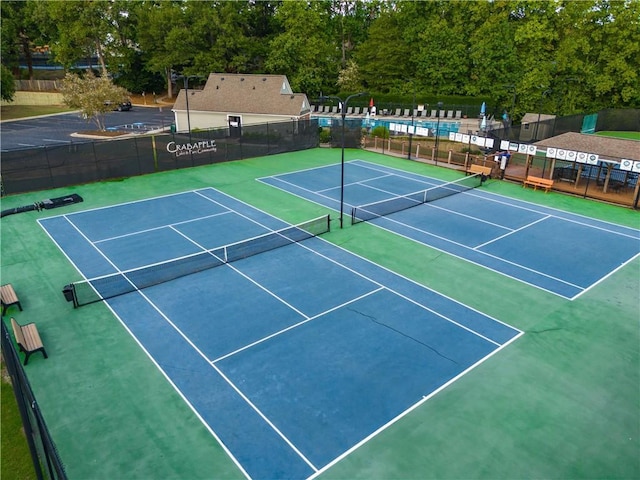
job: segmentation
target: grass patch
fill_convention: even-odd
[[[23,118],[44,115],[61,113],[73,111],[73,110],[66,106],[60,105],[4,105],[0,107],[0,119],[5,120]]]
[[[604,136],[624,139],[639,140],[640,142],[640,132],[624,131],[600,131],[595,133],[596,135],[600,136]]]
[[[2,453],[0,463],[0,478],[6,479],[27,480],[36,479],[27,442],[23,431],[21,419],[12,387],[6,369],[2,365],[2,378],[0,382],[1,397],[0,412],[0,422],[2,426],[2,434],[0,438],[0,449]]]

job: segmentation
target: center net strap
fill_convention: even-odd
[[[74,297],[74,306],[81,306],[122,295],[163,283],[182,277],[294,243],[325,233],[330,230],[330,217],[326,215],[309,221],[238,242],[163,262],[77,282],[71,284]]]
[[[352,224],[358,223],[387,215],[453,195],[464,192],[477,187],[481,184],[483,179],[481,174],[475,174],[460,179],[413,193],[363,205],[352,208]]]

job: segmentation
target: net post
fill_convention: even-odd
[[[71,290],[72,294],[73,302],[74,309],[79,307],[76,291],[74,283],[71,283]]]

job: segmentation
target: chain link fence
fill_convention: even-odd
[[[9,151],[3,153],[1,168],[3,195],[37,191],[190,167],[314,148],[319,145],[319,130],[317,120],[292,121],[243,126],[241,134],[232,136],[229,128],[224,128],[183,133],[171,133],[130,137],[125,139],[86,142]]]
[[[2,357],[7,369],[22,420],[25,436],[31,455],[37,479],[60,480],[66,480],[67,478],[64,467],[46,425],[42,414],[8,330],[3,318],[1,323],[1,339]]]

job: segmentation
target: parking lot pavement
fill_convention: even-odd
[[[74,133],[96,129],[95,122],[84,120],[78,112],[52,115],[0,122],[0,151],[5,151],[82,142],[89,141],[85,138],[72,137]],[[132,110],[123,112],[114,111],[105,115],[105,124],[107,129],[122,130],[134,133],[142,133],[146,130],[168,128],[174,121],[174,116],[170,106],[160,107],[144,107],[134,106]]]

